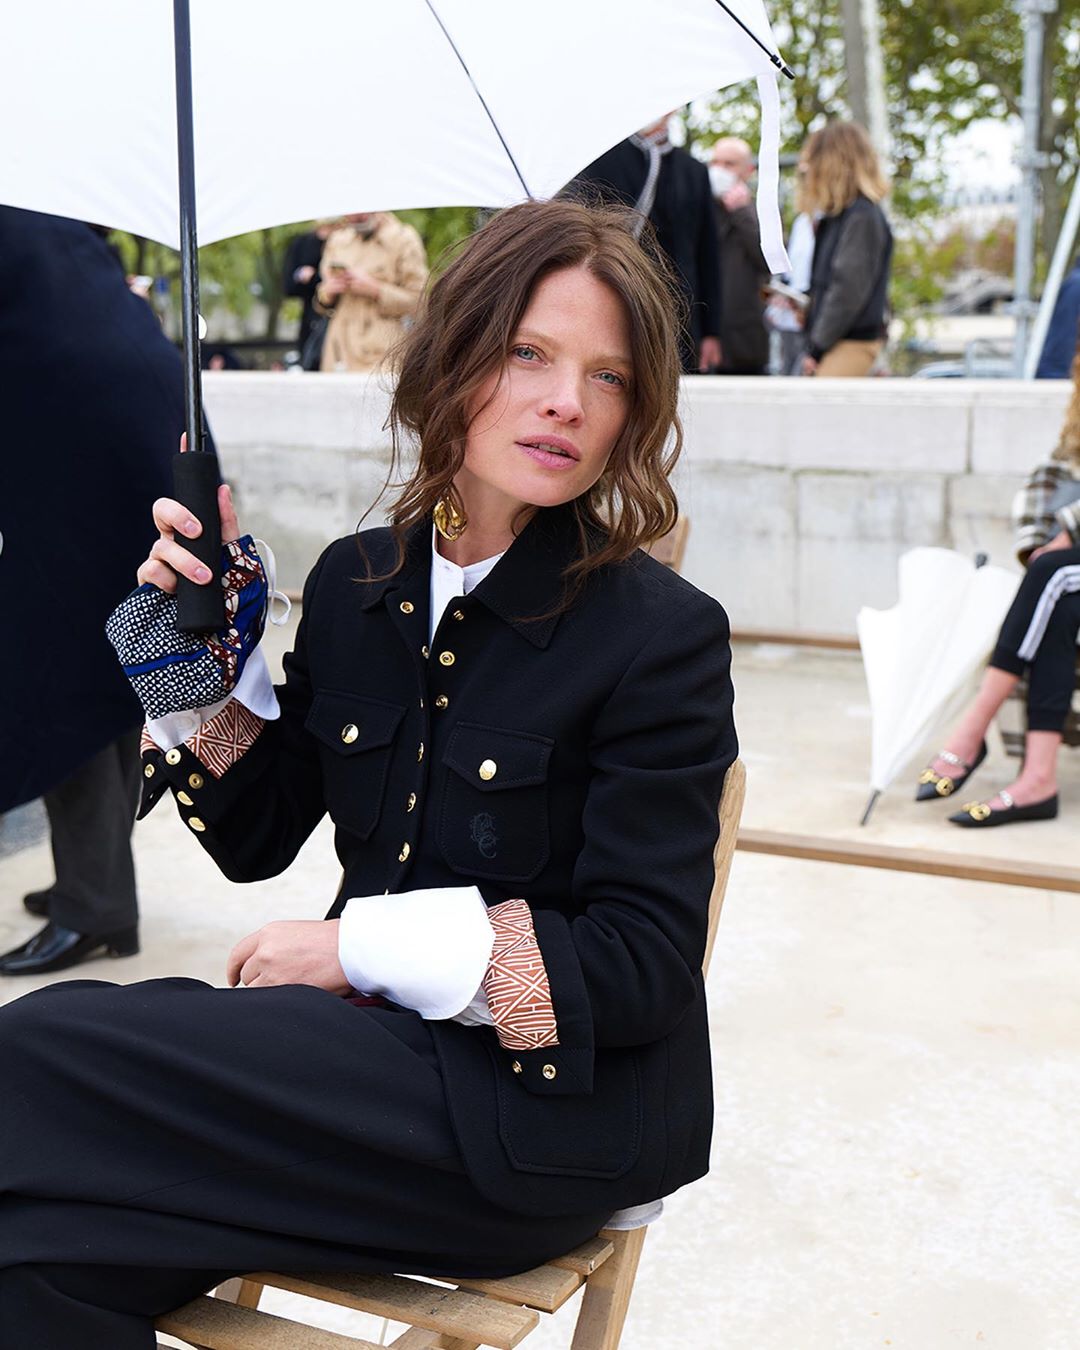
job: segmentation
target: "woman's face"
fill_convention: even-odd
[[[581,266],[550,273],[536,286],[512,340],[504,367],[493,375],[477,393],[470,416],[463,467],[455,480],[471,519],[478,510],[515,513],[524,505],[548,507],[566,503],[584,493],[599,479],[630,413],[632,370],[629,318],[618,295]]]

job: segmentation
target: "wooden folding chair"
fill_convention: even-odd
[[[646,551],[658,561],[668,566],[675,572],[680,572],[686,547],[689,530],[689,517],[681,515],[672,529],[649,545]]]
[[[257,1310],[264,1286],[287,1290],[406,1324],[408,1329],[390,1344],[398,1350],[478,1350],[482,1346],[511,1350],[539,1325],[539,1313],[554,1313],[585,1285],[570,1350],[617,1350],[647,1229],[640,1227],[628,1230],[605,1229],[582,1246],[531,1271],[501,1279],[465,1279],[436,1283],[405,1276],[257,1272],[219,1287],[216,1297],[202,1297],[157,1321],[157,1328],[204,1350],[380,1350],[369,1341],[326,1331]],[[710,900],[708,936],[703,968],[707,974],[732,861],[745,791],[745,767],[737,760],[727,774],[719,810],[720,832],[714,854],[715,878]]]

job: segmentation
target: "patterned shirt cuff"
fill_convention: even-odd
[[[530,910],[525,900],[515,899],[494,906],[487,911],[494,933],[492,956],[482,984],[501,1046],[509,1050],[528,1050],[559,1045],[558,1030],[547,972],[536,937]]]
[[[234,698],[217,714],[203,723],[184,744],[214,778],[220,779],[250,748],[265,725],[264,719],[251,711]]]

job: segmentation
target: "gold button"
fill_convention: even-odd
[[[489,781],[494,778],[497,772],[497,765],[492,759],[485,759],[479,767],[478,772],[482,780]]]
[[[204,779],[199,773],[194,773],[189,776],[188,783],[191,788],[198,791],[204,784]]]
[[[419,701],[419,706],[420,710],[423,710],[424,706],[424,700],[421,698]]]
[[[188,793],[184,791],[179,791],[177,794],[177,800],[182,804],[186,806],[190,806],[194,805],[194,801]]]
[[[410,812],[415,808],[417,800],[417,795],[414,793],[410,793],[407,802],[406,811]]]
[[[542,1066],[542,1076],[549,1081],[555,1079],[557,1074],[557,1070],[555,1066],[549,1063]]]
[[[466,617],[463,611],[459,609],[452,612],[452,618],[458,621],[461,621]]]
[[[405,842],[398,856],[398,862],[404,863],[408,858],[411,851],[409,843]]]
[[[420,743],[417,756],[418,762],[422,762],[424,755],[424,744]]]
[[[173,748],[166,753],[165,758],[167,764],[174,766],[180,763],[182,756],[179,749]]]
[[[412,602],[405,600],[400,603],[400,610],[405,614],[412,614],[414,611],[414,606]]]
[[[523,1071],[520,1061],[515,1059],[512,1063],[512,1071],[516,1074],[521,1074]]]
[[[155,766],[152,764],[148,764],[143,768],[144,776],[148,779],[152,778],[155,773]]]
[[[435,700],[435,707],[439,709],[447,709],[449,701],[447,695],[438,695]]]
[[[439,660],[442,665],[446,667],[452,666],[456,659],[454,654],[449,651],[445,651],[439,654]]]
[[[421,649],[422,656],[426,659],[430,656],[430,650],[428,646],[424,645]]]
[[[206,828],[205,823],[199,818],[193,816],[186,822],[193,831],[200,833],[204,832]]]
[[[351,744],[356,741],[359,735],[359,730],[355,724],[347,724],[340,733],[342,741],[347,744]]]

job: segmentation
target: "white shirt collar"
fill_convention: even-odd
[[[489,574],[504,555],[500,553],[474,563],[463,568],[441,555],[437,546],[437,536],[433,525],[432,532],[432,564],[431,573],[429,641],[432,639],[447,605],[455,597],[467,595]]]

